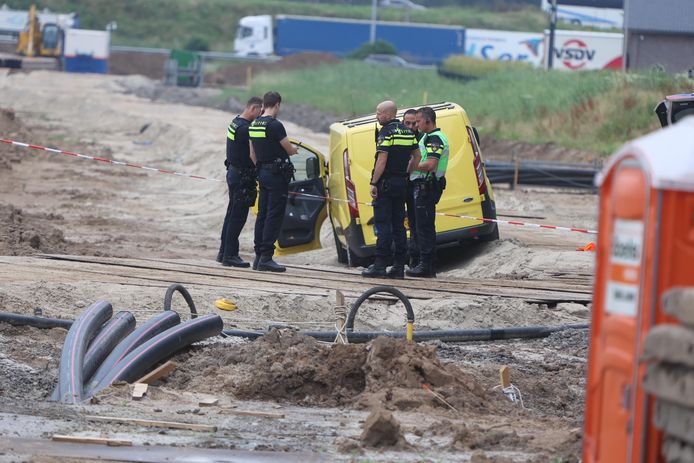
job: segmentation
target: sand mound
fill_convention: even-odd
[[[28,255],[41,252],[46,253],[61,253],[66,251],[66,241],[62,231],[45,222],[53,220],[62,220],[61,216],[46,216],[38,214],[26,214],[20,209],[10,205],[0,205],[0,255]]]
[[[364,445],[372,447],[402,447],[406,446],[406,442],[402,432],[400,424],[389,411],[381,409],[376,409],[366,420],[363,427],[363,432],[360,438]]]
[[[366,408],[385,407],[389,409],[408,410],[424,407],[449,408],[445,403],[423,388],[425,384],[457,409],[478,409],[490,406],[486,393],[473,377],[457,367],[443,364],[437,359],[435,347],[389,338],[379,338],[369,344],[327,345],[287,330],[274,330],[254,342],[238,346],[214,346],[200,348],[186,355],[178,368],[167,381],[167,386],[200,392],[218,393],[226,390],[237,398],[273,400],[315,405],[353,405]]]

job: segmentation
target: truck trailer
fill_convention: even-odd
[[[273,54],[281,56],[304,52],[324,52],[342,56],[348,55],[370,41],[372,21],[351,19],[282,15],[278,15],[274,18],[268,14],[258,16],[247,16],[240,19],[237,35],[234,45],[235,53],[241,56],[269,56]],[[438,64],[452,54],[465,54],[465,28],[461,26],[452,26],[428,24],[376,21],[375,40],[385,41],[393,45],[397,50],[399,55],[409,61],[421,64]]]

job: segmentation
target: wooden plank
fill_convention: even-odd
[[[537,281],[526,286],[521,280],[484,280],[483,286],[481,280],[455,279],[456,280],[432,282],[419,282],[415,280],[408,280],[408,290],[405,294],[411,298],[423,298],[440,297],[442,293],[457,294],[467,294],[485,296],[495,296],[520,299],[535,303],[572,302],[591,302],[593,291],[589,288],[575,288],[570,285],[563,285],[559,287],[547,287],[547,282]],[[152,270],[160,272],[170,272],[177,275],[186,274],[190,278],[203,276],[208,284],[210,279],[222,278],[226,279],[234,269],[228,268],[223,270],[199,265],[194,266],[205,270],[194,270],[180,262],[158,261],[148,261],[140,259],[131,259],[72,256],[43,256],[55,260],[79,262],[127,268],[128,274],[134,277],[140,271],[148,271],[147,276]],[[237,277],[258,284],[273,284],[319,288],[330,290],[343,289],[347,286],[353,290],[368,289],[372,282],[365,282],[356,273],[336,270],[332,271],[321,270],[322,274],[338,274],[331,278],[321,275],[321,285],[316,286],[315,276],[310,269],[302,268],[288,276],[278,275],[267,275],[259,276],[240,271]]]
[[[510,371],[508,366],[505,365],[500,368],[499,372],[500,378],[500,384],[503,389],[509,388],[511,384],[510,379]]]
[[[170,373],[175,369],[177,365],[173,361],[168,361],[157,368],[139,379],[136,383],[142,383],[150,385]]]
[[[280,413],[266,412],[261,411],[243,410],[238,410],[231,408],[224,407],[220,409],[220,413],[236,415],[243,416],[248,416],[269,418],[280,419],[285,417],[285,415]]]
[[[148,384],[146,383],[138,382],[134,384],[132,395],[132,399],[135,400],[141,400],[144,395],[146,394],[148,388]]]
[[[205,399],[201,399],[198,404],[199,406],[203,407],[210,406],[214,406],[218,405],[219,401],[219,399],[215,398],[207,398]]]
[[[180,429],[207,432],[216,432],[217,427],[212,425],[194,424],[179,422],[162,421],[142,419],[101,416],[87,415],[83,417],[90,421],[109,422],[120,423],[152,427],[159,427],[173,429]]]
[[[51,437],[53,441],[74,443],[85,444],[95,444],[111,446],[132,446],[132,441],[106,438],[89,437],[79,436],[59,435],[55,434]]]

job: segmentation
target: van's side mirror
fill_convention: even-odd
[[[320,164],[319,160],[316,156],[312,156],[306,159],[306,173],[307,179],[314,179],[320,177]]]
[[[668,124],[668,111],[667,106],[665,101],[661,101],[654,110],[661,124],[661,127],[666,127]]]

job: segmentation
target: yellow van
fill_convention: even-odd
[[[299,153],[290,157],[296,168],[295,181],[291,183],[287,207],[278,244],[278,255],[319,248],[320,227],[329,213],[339,262],[354,265],[366,265],[374,255],[376,240],[369,184],[374,161],[377,124],[375,114],[333,123],[330,128],[329,156],[326,164],[323,154],[295,140]],[[464,109],[455,103],[446,102],[430,105],[436,112],[438,125],[448,137],[451,148],[446,176],[447,186],[437,207],[437,213],[445,213],[436,217],[437,246],[459,243],[472,239],[487,241],[499,239],[497,223],[453,216],[496,219],[496,211],[492,187],[486,175],[476,130],[471,125]],[[398,114],[399,119],[408,108],[403,108]]]

